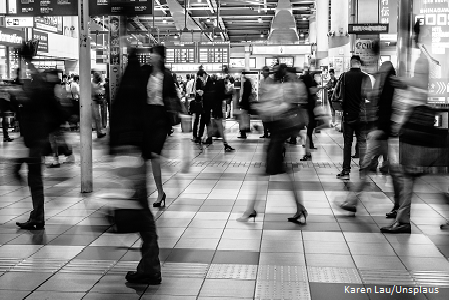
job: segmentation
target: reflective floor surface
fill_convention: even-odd
[[[94,195],[80,195],[80,164],[62,164],[60,169],[45,169],[46,229],[37,231],[18,230],[14,222],[26,220],[31,208],[30,192],[10,177],[11,159],[26,152],[18,141],[0,146],[0,299],[10,300],[21,299],[97,299],[226,300],[231,299],[311,299],[315,300],[380,299],[449,299],[449,233],[447,229],[441,230],[439,225],[446,222],[449,212],[448,201],[444,200],[441,192],[448,192],[448,176],[437,175],[421,177],[415,186],[412,210],[412,235],[383,235],[378,229],[392,222],[384,216],[392,207],[393,190],[390,177],[373,174],[367,192],[363,194],[356,217],[352,217],[336,208],[335,202],[345,199],[349,187],[359,179],[355,159],[349,184],[336,179],[342,159],[343,134],[331,129],[316,133],[315,142],[318,149],[313,154],[313,162],[299,163],[304,151],[301,145],[287,145],[287,163],[293,170],[309,215],[306,225],[288,223],[286,219],[294,214],[295,206],[287,176],[259,177],[264,168],[264,141],[254,132],[244,141],[237,139],[238,126],[232,121],[227,121],[228,139],[237,152],[225,154],[220,139],[201,151],[197,146],[191,145],[194,157],[189,174],[177,174],[183,153],[178,132],[168,139],[164,155],[169,158],[163,163],[164,188],[168,198],[164,209],[151,209],[156,214],[163,275],[163,283],[157,286],[125,284],[125,271],[134,270],[140,257],[138,235],[119,235],[108,233],[96,196],[115,188],[110,172],[113,167],[107,156],[106,141],[94,141]],[[246,208],[247,201],[253,196],[258,185],[257,218],[246,223],[235,221]],[[156,199],[155,186],[149,174],[150,202]],[[77,134],[69,133],[71,142],[77,142]],[[79,147],[75,147],[76,158],[79,163]]]

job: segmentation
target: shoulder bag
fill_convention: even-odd
[[[345,88],[345,74],[347,73],[344,73],[338,83],[340,86],[339,91],[339,95],[336,91],[336,88],[333,94],[331,104],[333,109],[342,111],[344,109],[343,108],[342,104],[344,100]]]

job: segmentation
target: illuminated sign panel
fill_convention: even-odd
[[[389,31],[389,24],[349,24],[348,27],[348,33],[351,34],[371,34],[388,33]]]

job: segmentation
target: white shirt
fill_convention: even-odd
[[[163,101],[163,97],[162,93],[163,89],[163,81],[164,77],[163,73],[157,73],[156,76],[152,74],[150,76],[147,86],[147,103],[153,105],[157,105],[162,106],[164,105]]]
[[[195,81],[194,79],[190,79],[187,83],[186,88],[186,92],[188,96],[191,95],[195,95],[196,91],[195,90]]]

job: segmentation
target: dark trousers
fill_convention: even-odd
[[[193,137],[194,139],[198,137],[199,137],[198,134],[198,130],[201,114],[199,113],[195,113],[195,115],[193,127]]]
[[[313,133],[316,126],[316,122],[314,113],[312,110],[308,110],[308,117],[309,121],[307,127],[307,137],[309,138],[310,144],[311,149],[313,145],[314,145],[312,137],[312,133]]]
[[[269,135],[269,124],[267,122],[263,122],[263,132],[264,132],[263,136],[268,137]]]
[[[211,119],[211,110],[207,110],[207,111],[201,114],[200,123],[200,127],[198,133],[198,137],[201,138],[202,138],[205,130],[210,125]]]
[[[30,221],[38,222],[42,222],[45,220],[44,215],[44,193],[42,171],[42,162],[41,162],[44,146],[47,141],[43,139],[42,141],[36,142],[29,148],[29,156],[26,158],[20,158],[16,160],[15,172],[19,172],[22,164],[26,162],[28,166],[28,184],[31,194],[33,210],[30,214]]]
[[[135,194],[133,198],[139,201],[140,204],[143,208],[145,213],[145,217],[142,223],[143,225],[139,233],[142,241],[141,250],[142,257],[137,267],[137,272],[139,273],[148,274],[152,276],[160,276],[161,272],[161,267],[159,257],[159,248],[157,240],[158,239],[154,217],[148,205],[147,193],[147,164],[145,161],[138,170],[139,174],[137,176],[133,176],[135,189]]]
[[[356,134],[357,142],[359,150],[360,164],[361,165],[363,161],[365,155],[366,149],[366,138],[365,123],[357,121],[352,122],[348,122],[344,121],[343,125],[344,149],[343,170],[350,172],[351,166],[350,168],[351,160],[351,154],[353,139],[354,134]]]

